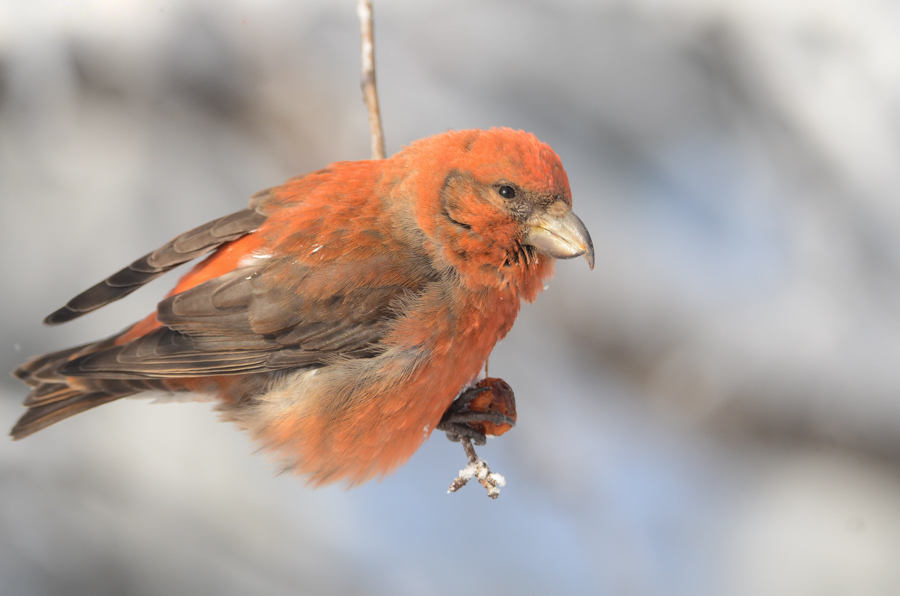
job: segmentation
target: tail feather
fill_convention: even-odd
[[[101,392],[79,393],[65,399],[32,407],[21,417],[10,432],[12,439],[18,440],[66,418],[125,396],[125,395],[112,395]]]
[[[146,390],[166,390],[165,380],[157,379],[131,378],[121,379],[99,378],[88,376],[71,377],[65,374],[62,369],[69,361],[113,346],[122,333],[104,340],[78,346],[32,358],[12,373],[32,389],[23,403],[29,409],[11,430],[13,439],[19,439],[63,419],[105,403]],[[55,325],[74,319],[127,295],[159,276],[179,265],[203,255],[256,230],[266,219],[266,215],[258,210],[272,193],[271,189],[255,194],[249,208],[213,221],[183,234],[73,298],[64,306],[45,318],[45,325]]]
[[[67,377],[59,371],[70,359],[110,346],[114,341],[114,337],[94,343],[82,345],[32,358],[15,371],[14,375],[30,387],[31,391],[22,404],[30,409],[19,420],[10,433],[13,439],[20,439],[59,421],[102,404],[147,390],[166,390],[164,381],[155,379],[142,379],[126,380],[78,377]]]

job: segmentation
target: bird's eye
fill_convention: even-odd
[[[498,188],[498,193],[502,197],[506,199],[511,199],[516,196],[516,192],[514,188],[508,185],[503,185]]]

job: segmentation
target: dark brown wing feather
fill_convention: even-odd
[[[314,269],[291,258],[272,259],[261,264],[237,270],[165,299],[158,305],[157,318],[164,326],[126,344],[108,347],[67,361],[57,371],[63,376],[115,379],[170,378],[253,373],[324,364],[334,357],[370,357],[382,351],[379,342],[404,303],[432,280],[418,271],[402,270],[389,255],[369,258],[362,269],[359,262],[332,265],[326,269]],[[352,271],[371,270],[383,273],[375,277],[389,282],[359,284]]]
[[[73,385],[63,371],[69,361],[80,357],[87,358],[94,354],[107,358],[118,350],[114,337],[105,340],[74,347],[33,358],[17,369],[14,374],[32,389],[23,404],[29,408],[10,432],[14,439],[19,439],[65,418],[119,398],[149,390],[165,390],[162,379],[144,379],[139,375],[105,375],[83,379]],[[262,212],[266,200],[270,193],[271,189],[255,194],[250,208],[213,221],[185,233],[72,299],[63,307],[46,318],[44,324],[53,325],[69,321],[127,295],[167,271],[229,242],[256,230],[267,218]]]
[[[284,186],[260,192],[251,201],[250,208],[188,232],[80,295],[46,319],[49,325],[65,322],[122,297],[166,271],[253,231],[281,238],[270,252],[275,256],[208,281],[161,301],[156,318],[163,326],[124,344],[116,345],[116,337],[32,359],[15,373],[33,389],[26,401],[29,410],[14,427],[12,434],[17,439],[72,415],[119,398],[152,389],[167,390],[169,378],[238,374],[248,379],[269,378],[268,372],[327,364],[338,358],[367,358],[382,352],[381,342],[393,322],[438,276],[424,252],[376,230],[387,227],[378,221],[381,208],[363,197],[337,200],[330,193],[311,199],[314,184],[305,187],[299,178]]]
[[[64,378],[58,379],[54,369],[64,360],[82,350],[96,346],[96,342],[92,342],[34,357],[30,359],[14,371],[13,375],[31,387],[34,387],[45,382],[59,380],[64,380]]]
[[[124,297],[169,270],[206,253],[229,241],[234,240],[257,229],[267,217],[252,209],[245,209],[196,228],[179,236],[158,249],[135,261],[125,268],[73,298],[63,307],[46,317],[44,321],[45,325],[57,325],[74,319]]]

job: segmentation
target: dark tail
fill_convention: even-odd
[[[29,408],[12,429],[11,437],[19,439],[59,421],[102,404],[147,390],[166,390],[162,379],[108,379],[85,376],[67,377],[59,372],[68,361],[113,346],[116,336],[102,341],[79,346],[32,358],[13,373],[32,389],[23,403]],[[256,211],[269,196],[274,189],[267,189],[256,194],[251,200],[251,207],[208,223],[185,233],[77,296],[45,319],[46,325],[55,325],[74,319],[125,296],[174,267],[198,257],[257,229],[267,219],[263,213]]]
[[[108,402],[144,391],[165,389],[161,380],[148,379],[130,380],[66,377],[57,372],[70,359],[112,346],[114,337],[100,342],[78,346],[32,358],[15,371],[14,375],[32,389],[22,404],[29,409],[13,427],[10,434],[14,440],[20,439],[59,421]]]

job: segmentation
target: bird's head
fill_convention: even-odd
[[[593,269],[594,253],[590,235],[582,222],[573,212],[568,178],[556,153],[530,133],[503,128],[487,130],[452,131],[424,139],[410,146],[406,152],[414,155],[417,173],[417,218],[426,234],[432,239],[448,261],[458,268],[471,269],[471,265],[514,268],[538,266],[542,259],[548,268],[554,259],[584,256]]]

